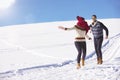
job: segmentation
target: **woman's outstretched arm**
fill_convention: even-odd
[[[76,28],[74,27],[68,28],[60,26],[57,28],[64,30],[74,30]]]

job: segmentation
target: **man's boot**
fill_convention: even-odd
[[[80,69],[81,68],[80,63],[77,63],[77,69]]]
[[[82,61],[82,66],[86,65],[85,64],[85,60],[84,59],[80,60]]]

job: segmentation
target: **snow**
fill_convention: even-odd
[[[76,66],[76,61],[77,51],[74,46],[74,38],[75,32],[73,31],[65,31],[59,30],[57,26],[60,26],[71,27],[75,25],[76,21],[66,21],[58,22],[42,23],[32,24],[18,25],[10,26],[0,27],[0,80],[120,80],[120,29],[119,27],[120,23],[120,19],[103,19],[99,20],[101,21],[109,28],[110,34],[109,38],[108,40],[104,40],[102,49],[104,62],[102,65],[97,65],[96,62],[96,57],[94,49],[93,40],[89,41],[88,39],[87,42],[87,52],[86,65],[77,71]],[[89,25],[90,24],[91,20],[88,20]],[[91,33],[88,34],[92,37]]]

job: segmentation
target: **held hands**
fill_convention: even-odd
[[[93,39],[86,34],[86,38],[89,40],[91,40]]]
[[[90,38],[89,36],[88,40],[92,40],[91,36]]]
[[[90,38],[89,36],[88,40],[92,40],[91,36]],[[108,39],[108,36],[106,36],[105,39]]]

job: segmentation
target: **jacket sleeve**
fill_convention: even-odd
[[[109,34],[108,28],[102,23],[100,23],[102,27],[106,32],[107,37]]]
[[[65,28],[65,30],[74,30],[75,28],[75,26],[70,28]]]
[[[90,24],[89,26],[91,29],[92,25],[92,24]]]
[[[86,33],[85,37],[88,39],[90,39],[90,38]]]

